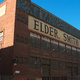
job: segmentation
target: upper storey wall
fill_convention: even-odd
[[[3,32],[3,36],[0,35],[0,37],[4,37],[3,38],[0,42],[0,48],[5,48],[11,46],[15,45],[14,44],[14,33],[15,19],[16,5],[16,0],[5,0],[4,2],[0,4],[0,32]]]
[[[80,39],[80,31],[75,28],[69,24],[60,19],[47,11],[38,6],[31,2],[32,3],[30,3],[25,0],[18,0],[17,7],[18,9],[30,14],[33,16],[34,16],[52,25],[56,27],[57,28],[58,28],[74,36]]]

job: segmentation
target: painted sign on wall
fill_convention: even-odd
[[[56,28],[55,27],[48,24],[42,21],[31,16],[29,16],[28,20],[29,18],[28,23],[28,27],[29,29],[37,32],[43,34],[52,38],[55,39],[59,40],[72,45],[78,47],[80,47],[80,40],[77,38],[69,34],[67,34],[67,33]]]

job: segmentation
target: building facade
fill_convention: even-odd
[[[37,5],[33,3],[29,0],[13,0],[15,1],[10,0],[6,0],[1,4],[0,5],[0,80],[79,80],[80,78],[80,31],[75,28],[69,24],[60,19],[47,11]]]

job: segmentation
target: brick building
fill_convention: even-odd
[[[29,0],[5,0],[4,2],[0,4],[0,80],[79,80],[80,72],[80,31],[75,28],[69,24],[60,19],[52,14],[33,3]]]

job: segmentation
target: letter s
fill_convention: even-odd
[[[65,39],[63,40],[66,41],[67,41],[67,35],[64,33],[63,35]]]

